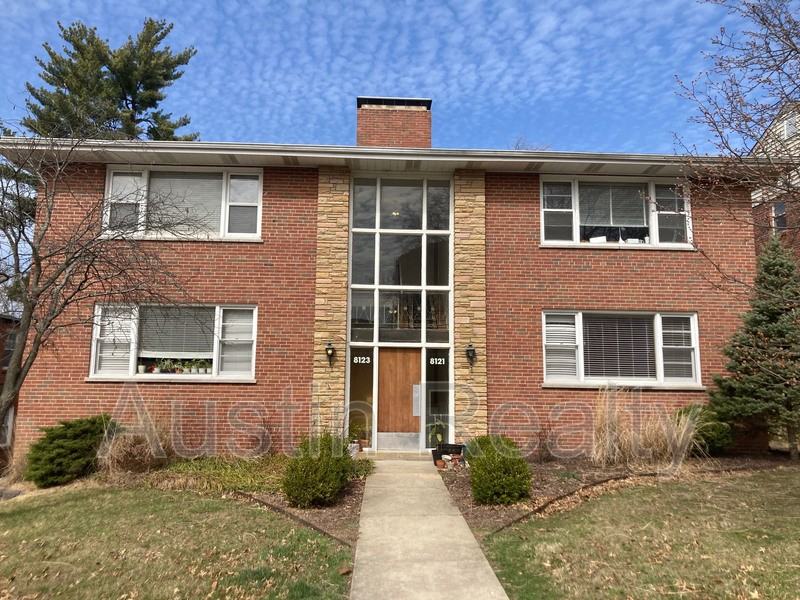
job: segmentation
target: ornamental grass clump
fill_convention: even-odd
[[[507,437],[494,435],[476,437],[467,444],[466,453],[470,468],[470,475],[473,499],[479,504],[512,504],[530,496],[531,473],[527,463],[515,443]]]

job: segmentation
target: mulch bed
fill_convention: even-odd
[[[358,535],[358,526],[365,483],[365,479],[356,479],[351,481],[337,503],[331,506],[318,508],[302,509],[291,507],[284,496],[278,493],[236,494],[248,497],[257,502],[298,522],[351,547],[355,547],[356,540]]]
[[[530,464],[533,477],[531,499],[509,506],[493,506],[477,504],[472,500],[469,469],[464,467],[441,471],[442,478],[452,497],[473,532],[479,540],[516,522],[536,514],[545,514],[574,507],[585,499],[605,493],[610,490],[653,481],[655,476],[673,477],[672,475],[650,471],[645,468],[638,470],[623,467],[605,468],[596,466],[584,459],[553,461]],[[731,457],[708,459],[691,459],[686,461],[677,477],[688,478],[706,474],[730,471],[749,471],[775,467],[788,464],[784,457],[770,456],[762,458],[746,457]]]

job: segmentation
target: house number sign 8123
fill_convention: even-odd
[[[356,364],[370,364],[371,362],[371,357],[369,356],[354,356],[353,359],[353,363]]]

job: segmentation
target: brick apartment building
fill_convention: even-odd
[[[735,200],[742,218],[706,202],[697,213],[676,184],[686,168],[679,156],[446,149],[431,148],[431,101],[422,99],[358,98],[356,147],[189,142],[88,141],[75,151],[76,167],[60,213],[67,222],[75,211],[73,197],[108,202],[104,227],[114,228],[129,218],[143,219],[149,195],[165,189],[176,190],[209,215],[209,234],[193,240],[151,239],[202,304],[178,307],[96,305],[81,308],[96,317],[94,327],[76,327],[54,339],[40,356],[18,400],[15,445],[21,451],[38,435],[39,428],[63,420],[107,411],[128,423],[142,405],[157,419],[169,419],[185,452],[233,452],[255,447],[288,450],[313,429],[358,429],[371,449],[424,449],[441,439],[455,441],[488,432],[508,434],[530,448],[543,429],[562,454],[585,451],[591,440],[593,406],[603,385],[636,388],[637,411],[662,410],[706,400],[706,388],[725,365],[721,347],[737,327],[747,299],[719,288],[721,269],[747,281],[754,276],[755,256],[749,191],[743,188]],[[124,192],[135,187],[147,190],[132,201]]]

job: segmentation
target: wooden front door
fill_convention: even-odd
[[[380,348],[379,356],[378,432],[394,432],[415,433],[420,432],[419,417],[413,415],[414,393],[414,385],[420,384],[421,378],[421,350],[417,348]]]

